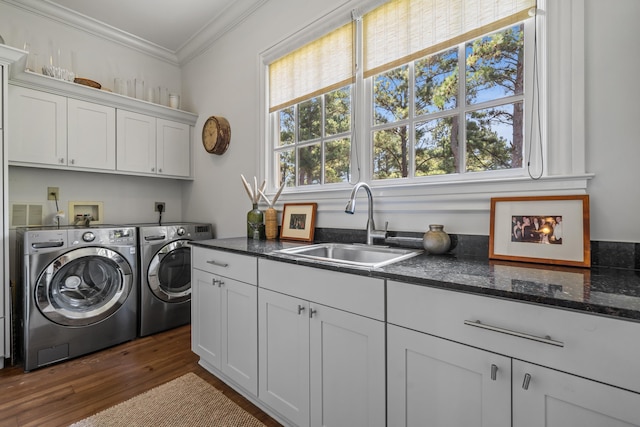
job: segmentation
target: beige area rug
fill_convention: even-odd
[[[71,427],[155,427],[197,426],[237,427],[265,426],[261,422],[234,403],[221,392],[193,373],[189,373],[148,391],[90,417],[73,424]]]

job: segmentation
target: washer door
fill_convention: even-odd
[[[35,301],[42,314],[55,323],[66,326],[87,326],[105,319],[114,313],[124,304],[133,286],[133,272],[129,263],[118,253],[110,249],[97,247],[84,247],[72,251],[58,257],[43,270],[36,283],[35,294]]]
[[[171,303],[177,303],[190,300],[191,294],[191,252],[188,244],[189,240],[177,240],[166,245],[159,250],[154,256],[149,265],[147,276],[149,286],[154,295],[163,301]]]

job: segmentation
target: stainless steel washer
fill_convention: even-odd
[[[140,254],[140,281],[139,336],[145,336],[186,324],[190,323],[191,317],[191,253],[189,242],[193,240],[204,240],[213,238],[211,225],[202,223],[169,223],[162,226],[147,224],[138,225],[138,230]]]
[[[17,230],[18,248],[21,261],[21,315],[22,355],[26,371],[85,354],[136,338],[137,334],[137,249],[136,228],[129,226],[111,226],[100,228],[30,228]]]

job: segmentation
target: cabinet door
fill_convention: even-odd
[[[65,97],[15,86],[9,86],[9,120],[11,124],[10,129],[8,157],[8,161],[35,163],[53,165],[67,165],[67,101]]]
[[[254,395],[257,395],[257,357],[258,353],[257,346],[258,335],[257,330],[257,287],[228,278],[220,278],[222,297],[222,304],[220,312],[222,317],[222,336],[221,371],[238,384]],[[214,309],[213,305],[210,310]]]
[[[157,170],[158,174],[186,177],[190,176],[191,147],[190,140],[190,126],[185,124],[161,119],[157,119]]]
[[[117,160],[116,164],[117,170],[124,171],[152,174],[156,174],[156,118],[137,113],[117,109]]]
[[[309,321],[308,312],[309,306],[306,301],[259,288],[259,399],[298,426],[309,426]]]
[[[459,426],[506,427],[511,425],[511,359],[485,351],[389,324],[387,328],[388,364],[388,426],[423,426],[442,427]],[[492,380],[492,368],[495,373]]]
[[[310,306],[310,360],[311,426],[384,426],[386,418],[385,403],[385,334],[383,322],[313,303]]]
[[[640,426],[640,394],[532,364],[514,360],[513,371],[513,427],[520,427],[623,427]],[[525,375],[530,375],[527,388],[524,384]]]
[[[110,170],[115,170],[116,142],[116,118],[115,108],[69,98],[67,102],[68,112],[68,142],[67,146],[68,158],[67,164],[76,167]]]
[[[219,279],[214,275],[193,268],[191,281],[192,287],[192,351],[198,355],[202,360],[219,369],[221,364],[221,317],[219,308],[221,307],[221,285]]]

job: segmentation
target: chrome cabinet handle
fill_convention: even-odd
[[[155,172],[155,168],[151,168],[151,172]]]
[[[212,282],[215,287],[217,285],[219,287],[220,287],[226,283],[223,280],[217,279],[214,278]]]
[[[531,379],[531,375],[528,373],[527,372],[524,376],[522,387],[524,390],[528,390]]]
[[[303,305],[298,305],[297,312],[298,310],[298,315],[300,315],[303,311],[304,313],[305,307]]]
[[[551,339],[549,336],[541,337],[534,335],[494,326],[485,324],[478,320],[478,321],[465,320],[464,323],[466,325],[501,333],[535,341],[543,343],[560,347],[565,347],[563,342]]]
[[[159,173],[162,173],[162,169],[160,167],[158,170]]]
[[[210,261],[206,261],[206,263],[221,267],[227,267],[230,265],[227,263],[223,263],[213,260],[208,260]]]
[[[314,314],[318,313],[317,312],[317,310],[311,308],[309,312],[309,317],[312,318],[313,318]]]
[[[59,163],[62,164],[64,163],[64,158],[59,158]]]
[[[75,160],[73,159],[72,159],[70,160],[70,164],[73,164],[71,165],[75,164]]]
[[[497,377],[497,373],[498,369],[497,365],[493,364],[491,366],[491,380],[496,381]]]

